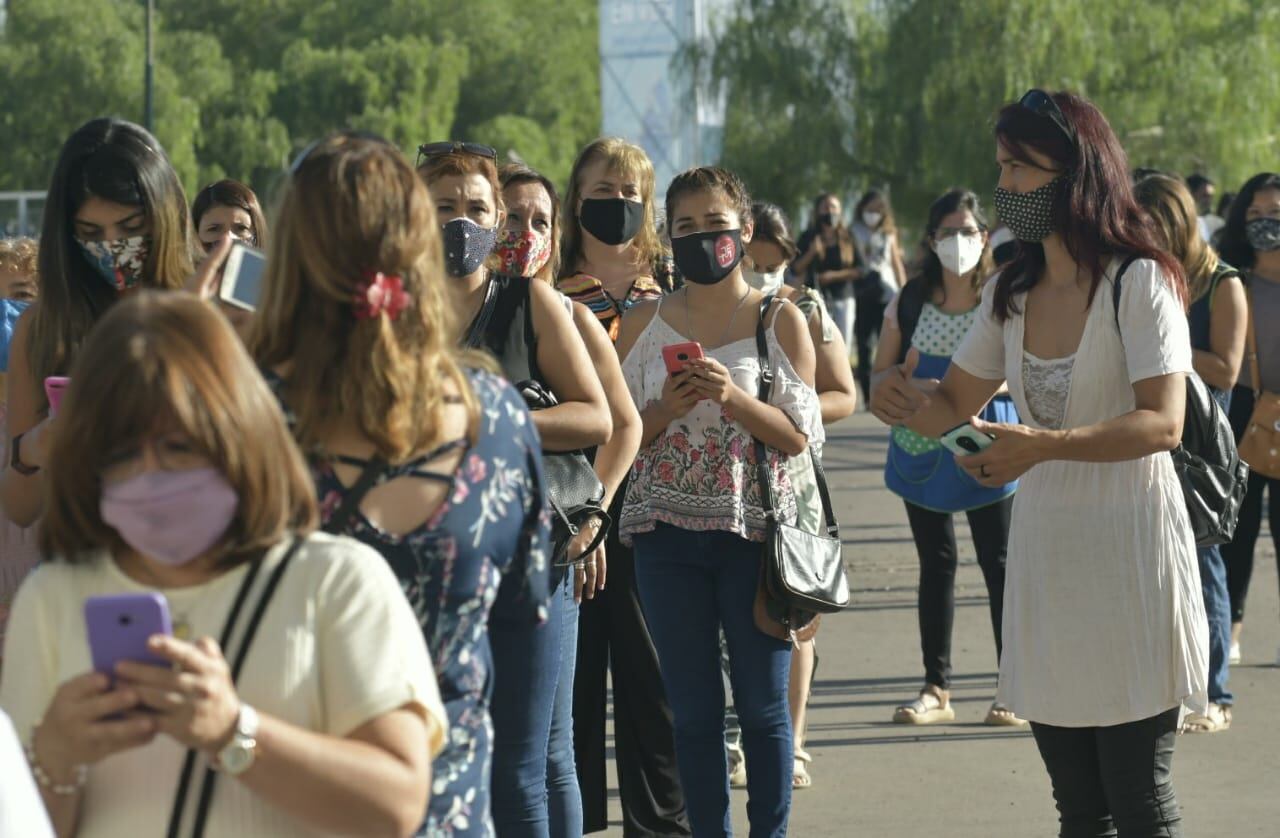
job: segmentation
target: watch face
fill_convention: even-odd
[[[255,755],[253,748],[256,743],[249,739],[248,743],[241,741],[234,742],[219,754],[219,761],[224,771],[229,774],[236,775],[245,771],[253,764]]]

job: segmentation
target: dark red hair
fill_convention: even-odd
[[[1182,304],[1187,305],[1187,285],[1181,265],[1161,249],[1148,218],[1135,199],[1126,154],[1104,115],[1089,101],[1072,93],[1060,92],[1050,94],[1078,138],[1073,144],[1049,117],[1032,112],[1015,102],[1001,108],[995,130],[996,139],[1014,158],[1038,167],[1029,152],[1034,151],[1048,158],[1067,178],[1055,198],[1052,210],[1052,223],[1072,258],[1093,276],[1089,297],[1091,304],[1107,265],[1112,258],[1132,256],[1156,261]],[[1017,257],[1001,274],[994,295],[994,311],[1001,321],[1018,312],[1014,297],[1035,287],[1044,274],[1045,258],[1042,244],[1020,241]]]

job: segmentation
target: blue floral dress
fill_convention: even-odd
[[[466,451],[452,479],[452,493],[427,523],[402,537],[384,532],[358,512],[343,532],[377,549],[393,568],[423,630],[450,723],[445,746],[432,765],[432,795],[420,835],[456,838],[494,835],[489,803],[492,739],[489,705],[494,677],[487,629],[490,612],[505,619],[527,620],[531,627],[546,620],[549,597],[549,518],[545,510],[540,441],[522,397],[501,378],[473,370],[468,376],[482,411],[476,440]],[[312,460],[324,523],[338,510],[346,490],[328,461]],[[435,456],[435,452],[410,464],[390,468],[378,482],[402,476],[434,477],[414,470],[417,463]]]

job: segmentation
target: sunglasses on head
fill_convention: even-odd
[[[496,161],[497,153],[495,148],[482,144],[467,142],[443,141],[439,142],[425,143],[419,146],[416,167],[421,167],[426,161],[436,157],[459,153],[470,154]]]
[[[1037,115],[1050,119],[1063,133],[1073,147],[1077,145],[1077,138],[1073,128],[1051,96],[1043,90],[1037,89],[1030,89],[1019,101],[1019,106]]]

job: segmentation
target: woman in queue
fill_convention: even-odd
[[[766,529],[760,488],[756,481],[754,437],[766,445],[780,520],[795,521],[797,501],[787,461],[824,440],[820,406],[814,385],[814,350],[803,315],[786,301],[770,300],[746,283],[741,264],[753,232],[751,201],[739,177],[724,169],[709,167],[684,171],[670,185],[666,201],[674,258],[685,285],[678,293],[636,307],[626,316],[618,346],[628,383],[644,422],[643,442],[626,494],[620,537],[635,546],[637,579],[675,716],[676,751],[694,835],[725,835],[731,832],[724,740],[724,693],[720,673],[720,629],[727,640],[734,700],[749,768],[747,782],[752,835],[786,835],[793,781],[793,749],[787,691],[792,643],[769,636],[756,627],[753,614]],[[774,380],[769,403],[757,399],[761,369],[756,342],[757,328],[764,328]],[[664,347],[697,343],[692,360],[679,370],[667,369]]]
[[[858,360],[857,377],[864,399],[869,401],[870,388],[876,348],[882,333],[885,309],[907,281],[895,216],[886,191],[871,188],[863,194],[855,206],[853,223],[850,228],[865,270],[854,286],[856,312],[854,328],[854,347]]]
[[[206,252],[212,250],[225,236],[260,250],[264,250],[269,246],[267,224],[257,196],[247,184],[231,179],[225,179],[204,187],[197,195],[192,206],[192,218],[198,241]]]
[[[1207,626],[1197,576],[1194,539],[1170,451],[1180,444],[1185,406],[1185,375],[1193,371],[1185,308],[1186,285],[1181,265],[1163,251],[1133,194],[1125,152],[1106,119],[1094,105],[1077,95],[1032,90],[1000,111],[995,130],[999,180],[994,200],[1001,219],[1021,241],[1019,257],[984,290],[977,318],[935,391],[927,394],[912,381],[917,362],[912,357],[880,378],[872,404],[877,416],[931,438],[967,422],[976,452],[958,460],[970,476],[990,489],[1020,480],[1009,535],[998,701],[1028,721],[1051,780],[1063,836],[1180,836],[1183,828],[1169,772],[1182,711],[1206,712]],[[1024,424],[988,423],[976,416],[1006,381]],[[1118,307],[1111,291],[1126,263]]]
[[[446,722],[421,633],[393,575],[373,551],[350,540],[315,533],[316,503],[305,465],[291,439],[277,404],[227,322],[193,296],[145,292],[111,308],[83,346],[50,443],[42,548],[51,558],[31,574],[17,595],[0,687],[0,706],[11,715],[58,835],[163,835],[171,821],[204,825],[207,834],[266,838],[343,833],[409,834],[418,824],[431,787],[431,758],[444,744]],[[128,603],[158,599],[166,605],[173,632],[131,639]],[[111,620],[85,622],[89,598],[122,595],[132,600],[97,600]],[[103,656],[123,650],[129,658],[103,670]]]
[[[432,794],[423,830],[429,835],[484,836],[492,834],[489,769],[492,746],[489,706],[494,675],[488,632],[490,619],[516,622],[530,632],[545,621],[548,597],[547,531],[539,438],[520,395],[500,378],[482,369],[487,360],[457,348],[459,324],[450,301],[441,233],[431,196],[410,162],[392,144],[374,136],[347,132],[327,136],[300,155],[285,186],[251,344],[257,361],[271,375],[310,463],[325,529],[351,535],[375,548],[392,568],[418,620],[437,674],[449,721],[445,748],[434,761]]]
[[[449,301],[459,322],[468,323],[463,344],[488,350],[519,391],[533,384],[555,397],[556,405],[531,412],[546,453],[578,451],[607,441],[611,430],[609,408],[584,344],[573,323],[569,303],[547,283],[533,282],[521,275],[550,252],[550,236],[538,232],[515,239],[508,235],[503,195],[491,149],[468,143],[424,144],[418,171],[429,188],[445,241],[445,269],[450,278]],[[552,567],[552,593],[548,623],[532,631],[518,621],[491,620],[489,636],[494,658],[494,694],[491,710],[494,723],[493,818],[501,836],[581,836],[579,816],[566,810],[580,805],[571,742],[571,701],[578,612],[574,597],[575,574],[565,563],[580,561],[569,544]],[[501,238],[497,270],[490,270],[490,251]],[[550,739],[556,721],[560,740],[552,761]],[[550,788],[565,789],[570,789],[551,806]]]
[[[671,710],[664,692],[659,664],[636,587],[634,554],[617,536],[627,473],[631,467],[630,445],[639,445],[638,433],[597,453],[596,468],[606,486],[616,483],[609,512],[613,524],[605,544],[609,584],[581,606],[573,715],[576,758],[583,799],[584,832],[599,832],[608,828],[608,790],[606,757],[607,685],[612,684],[615,757],[626,834],[690,835],[675,757]],[[574,163],[563,207],[561,262],[556,288],[589,309],[616,342],[624,313],[642,302],[659,299],[677,288],[674,266],[655,225],[655,173],[651,162],[641,147],[617,138],[601,138],[585,146]]]

